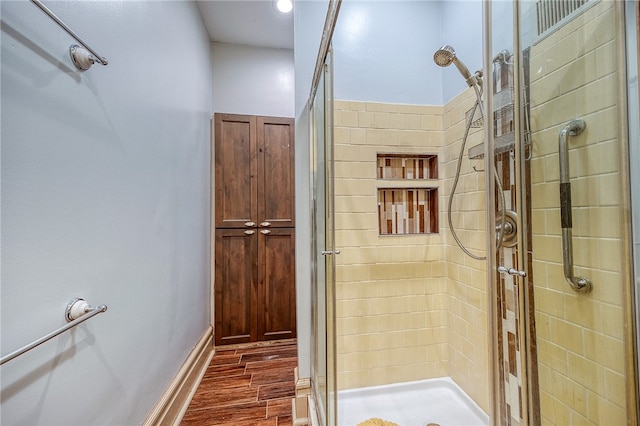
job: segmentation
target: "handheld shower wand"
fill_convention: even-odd
[[[461,74],[469,86],[473,88],[474,82],[482,86],[482,72],[478,71],[472,76],[465,64],[457,58],[455,51],[450,45],[444,45],[434,53],[433,59],[438,66],[445,67],[449,66],[453,63]]]
[[[484,119],[485,114],[482,102],[482,71],[478,71],[472,76],[467,67],[456,56],[455,50],[449,45],[444,45],[434,53],[433,59],[438,66],[447,67],[453,63],[466,81],[469,87],[473,87],[477,99],[470,117],[473,117],[477,107]],[[449,196],[448,203],[447,213],[449,228],[455,241],[464,253],[476,260],[485,260],[487,256],[480,256],[470,252],[464,245],[459,238],[453,225],[452,216],[452,205],[460,175],[463,155],[470,129],[472,120],[468,120],[466,126],[460,152],[457,163],[456,173]],[[494,176],[502,206],[500,213],[501,217],[501,223],[505,224],[505,204],[504,193],[498,173],[494,165]],[[502,244],[504,233],[501,226],[497,231],[497,238],[496,247],[499,248]]]

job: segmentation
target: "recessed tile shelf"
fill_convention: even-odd
[[[396,179],[407,180],[438,179],[438,162],[437,155],[431,154],[377,154],[377,179]]]

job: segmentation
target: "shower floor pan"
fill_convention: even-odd
[[[436,424],[442,426],[472,426],[489,425],[489,417],[451,378],[446,377],[388,385],[353,389],[338,392],[338,426],[355,426],[359,423],[371,418],[378,418],[396,423],[401,426],[425,426],[429,424]]]

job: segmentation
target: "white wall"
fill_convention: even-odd
[[[440,19],[441,25],[441,40],[431,53],[431,60],[436,49],[446,44],[451,45],[455,49],[458,59],[464,63],[472,74],[476,71],[483,69],[483,33],[482,29],[483,17],[483,7],[482,0],[462,0],[458,1],[441,1],[442,6]],[[442,88],[443,104],[448,102],[468,87],[466,83],[454,65],[441,69],[442,76],[440,81]],[[511,28],[510,21],[505,21],[504,27]],[[506,40],[512,41],[512,37]]]
[[[1,66],[2,280],[2,351],[3,355],[63,325],[64,306],[74,297],[83,297],[92,304],[108,304],[109,310],[1,367],[2,424],[127,425],[142,423],[209,324],[210,197],[209,192],[211,85],[209,40],[194,2],[47,2],[54,11],[110,63],[82,73],[75,70],[67,52],[73,40],[30,2],[2,2]]]
[[[440,2],[426,1],[368,1],[344,0],[341,6],[333,41],[335,64],[335,99],[413,104],[442,104],[440,68],[433,63],[432,56],[440,44]]]
[[[514,3],[510,2],[494,2],[491,6],[491,34],[492,38],[491,43],[492,48],[491,57],[495,58],[501,51],[506,50],[513,52],[513,41],[514,37],[513,28]],[[527,2],[523,2],[523,12],[527,15],[531,15],[532,11],[532,5]],[[531,21],[531,17],[524,16],[523,23],[526,28],[527,23]],[[521,42],[529,42],[525,39],[530,38],[528,34]],[[530,45],[522,45],[522,48],[530,47]],[[525,29],[525,33],[530,33],[530,30]]]
[[[328,0],[310,0],[295,2],[294,31],[295,86],[296,148],[295,156],[296,176],[296,277],[297,283],[296,290],[299,374],[302,378],[310,377],[312,325],[311,320],[311,260],[310,185],[309,153],[310,137],[308,105],[313,74],[318,53],[328,6]]]
[[[444,44],[452,45],[456,50],[460,59],[467,65],[471,72],[482,68],[482,0],[448,1],[367,1],[345,0],[342,4],[333,40],[335,55],[335,97],[341,99],[408,104],[441,105],[449,101],[467,87],[455,67],[442,68],[433,63],[433,54]]]
[[[295,116],[298,118],[304,108],[308,108],[308,104],[316,61],[322,37],[325,20],[328,8],[329,0],[299,0],[295,2],[294,19],[294,60],[296,73],[295,76]]]
[[[293,50],[267,48],[215,42],[211,43],[213,78],[213,107],[215,112],[271,116],[294,117],[294,65]]]

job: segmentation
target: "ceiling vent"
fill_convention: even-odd
[[[593,2],[589,0],[539,0],[536,2],[537,20],[537,33],[539,37],[545,36],[552,32],[571,17],[577,14],[579,9],[581,9],[586,5]]]

